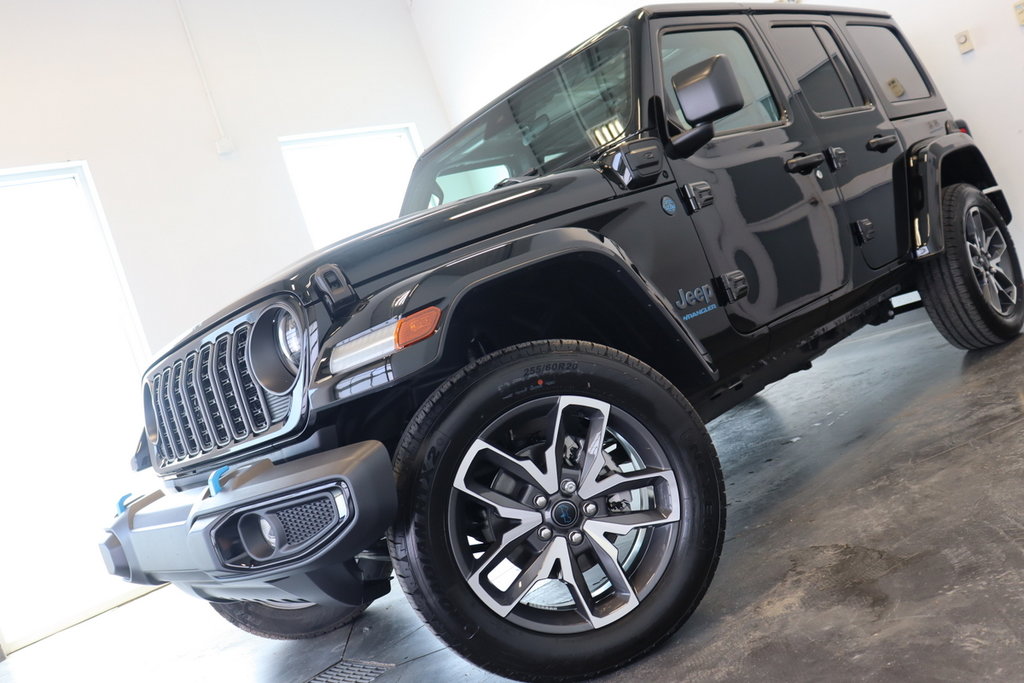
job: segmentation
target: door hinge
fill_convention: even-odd
[[[749,292],[748,280],[745,274],[740,270],[734,270],[713,279],[713,284],[718,291],[719,299],[723,300],[727,303],[733,303],[747,296]]]
[[[702,209],[713,204],[714,200],[713,192],[710,184],[704,181],[695,182],[687,184],[684,188],[686,206],[689,214],[693,214]]]
[[[872,240],[875,235],[875,230],[872,222],[868,219],[860,219],[851,225],[857,245],[862,245]]]
[[[846,165],[848,158],[847,152],[842,147],[829,147],[826,152],[830,167],[833,172],[837,171]]]

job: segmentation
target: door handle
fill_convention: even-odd
[[[823,153],[815,153],[807,155],[802,154],[789,159],[785,164],[786,172],[793,173],[808,174],[827,160]]]
[[[887,136],[876,136],[871,138],[866,145],[867,150],[883,153],[898,143],[898,139],[896,135],[889,135]]]

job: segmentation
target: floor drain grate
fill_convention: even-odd
[[[391,668],[393,668],[389,665],[372,662],[352,661],[342,660],[312,678],[308,683],[371,683]]]

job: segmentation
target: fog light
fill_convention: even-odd
[[[238,533],[246,552],[255,559],[262,561],[273,557],[280,547],[284,538],[284,531],[277,516],[273,514],[264,514],[256,512],[252,512],[240,516],[238,523]]]
[[[275,550],[279,547],[279,537],[270,520],[265,517],[261,517],[259,521],[261,531],[265,540],[272,549]]]

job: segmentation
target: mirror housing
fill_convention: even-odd
[[[711,123],[742,109],[744,102],[743,96],[728,57],[719,54],[679,72],[672,77],[672,84],[678,102],[687,121],[696,127],[705,123]]]
[[[689,131],[673,138],[671,144],[673,152],[685,158],[691,155],[710,141],[714,134],[713,122],[742,109],[744,105],[744,99],[730,62],[727,56],[719,54],[685,69],[674,75],[671,80],[675,95],[684,116],[695,127]]]

